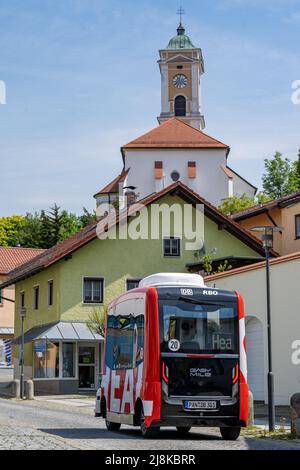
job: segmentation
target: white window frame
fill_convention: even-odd
[[[102,276],[92,276],[86,275],[82,277],[82,304],[85,305],[103,305],[105,301],[105,278]],[[84,283],[85,279],[97,280],[101,280],[102,282],[102,301],[100,302],[85,302],[84,297]]]
[[[182,238],[174,235],[175,236],[164,236],[162,240],[162,245],[163,257],[166,258],[180,258],[182,253]],[[174,239],[179,240],[179,253],[178,255],[170,254],[165,254],[165,240],[171,240],[169,239]]]

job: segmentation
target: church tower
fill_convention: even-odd
[[[161,78],[161,113],[158,119],[160,124],[169,119],[175,116],[186,122],[199,130],[203,130],[205,126],[204,116],[201,113],[201,93],[200,89],[201,77],[204,72],[204,64],[201,49],[194,46],[189,38],[185,33],[181,20],[177,30],[177,35],[172,38],[166,48],[159,51],[160,59],[158,62],[160,68]]]

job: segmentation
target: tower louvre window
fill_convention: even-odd
[[[183,69],[183,66],[181,65],[177,65],[177,69]]]
[[[180,95],[175,98],[175,116],[186,116],[186,100],[184,96]]]
[[[191,178],[196,178],[196,162],[194,161],[189,161],[188,164],[188,177]]]
[[[155,179],[162,179],[163,177],[163,162],[161,161],[155,161],[154,167]]]

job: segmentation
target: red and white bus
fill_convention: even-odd
[[[233,440],[238,438],[241,427],[247,426],[248,416],[248,396],[244,312],[242,298],[238,293],[205,287],[201,276],[189,274],[170,274],[164,273],[150,276],[142,280],[138,288],[126,292],[109,305],[106,324],[106,337],[100,403],[101,416],[106,419],[107,430],[118,430],[122,424],[140,426],[143,437],[153,437],[162,426],[174,426],[182,435],[195,426],[219,426],[223,438]]]

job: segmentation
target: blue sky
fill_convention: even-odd
[[[291,102],[292,82],[300,79],[300,0],[184,0],[180,1],[78,0],[0,0],[0,79],[6,82],[8,103],[0,106],[0,156],[1,160],[0,215],[8,215],[47,208],[55,202],[63,207],[79,213],[84,206],[91,210],[94,206],[93,194],[116,175],[122,168],[120,146],[157,125],[156,117],[160,112],[160,77],[157,62],[159,48],[164,48],[175,33],[178,21],[177,10],[181,3],[185,10],[184,25],[194,44],[202,48],[206,71],[203,80],[203,110],[206,120],[206,132],[232,146],[228,163],[256,185],[260,185],[264,157],[271,157],[277,149],[294,159],[300,146],[300,107]]]

